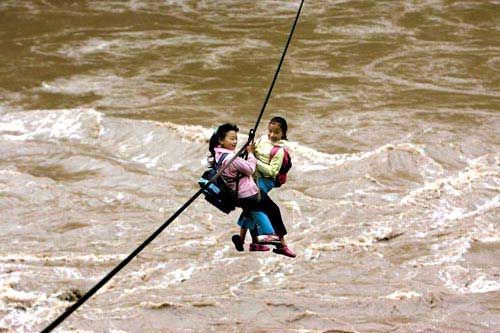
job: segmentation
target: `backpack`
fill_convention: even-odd
[[[202,192],[206,200],[211,204],[223,212],[228,214],[236,208],[237,204],[237,192],[229,187],[222,174],[215,180],[208,187],[204,188],[209,181],[215,176],[223,161],[229,153],[223,153],[218,162],[203,173],[198,183],[203,190]]]
[[[291,169],[292,165],[291,157],[288,151],[285,147],[277,146],[277,145],[272,148],[270,155],[270,161],[276,155],[280,148],[283,148],[284,152],[283,162],[282,163],[281,167],[275,179],[275,187],[279,187],[286,183],[287,175],[288,171]]]

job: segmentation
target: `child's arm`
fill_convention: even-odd
[[[246,160],[242,158],[239,157],[234,160],[233,164],[239,172],[240,172],[248,176],[252,176],[255,171],[256,167],[256,160],[253,154],[249,152],[248,157],[248,159]]]
[[[266,163],[259,160],[257,160],[257,168],[260,173],[265,177],[270,178],[275,178],[277,175],[282,165],[284,156],[284,149],[279,149],[277,153],[274,155],[269,164]]]

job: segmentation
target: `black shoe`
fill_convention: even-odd
[[[232,236],[232,241],[237,251],[241,252],[244,251],[243,242],[242,244],[241,237],[238,235],[236,234]]]

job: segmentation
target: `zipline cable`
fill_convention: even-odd
[[[286,44],[276,71],[272,82],[260,112],[253,129],[253,133],[251,130],[251,134],[255,135],[259,124],[264,113],[264,111],[270,98],[273,89],[276,82],[287,51],[288,47],[290,43],[296,26],[300,15],[304,0],[301,0],[301,2],[294,21],[293,25]]]
[[[238,156],[242,154],[243,152],[253,139],[273,89],[294,31],[304,2],[303,0],[301,2],[284,50],[277,69],[254,128],[250,130],[249,137],[247,141],[241,149],[229,160],[227,164],[219,169],[215,176],[211,179],[189,199],[167,220],[152,234],[141,244],[95,285],[86,293],[72,305],[69,307],[58,317],[54,321],[40,332],[47,333],[52,331],[91,297],[111,279],[134,258],[162,232],[167,227],[189,206],[202,194],[204,190],[208,188]]]

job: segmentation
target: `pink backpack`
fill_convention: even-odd
[[[278,187],[286,183],[287,175],[288,171],[291,169],[292,165],[291,157],[288,151],[285,147],[277,146],[277,145],[272,148],[270,155],[270,161],[274,157],[281,148],[284,150],[284,155],[282,164],[280,169],[276,177],[275,182],[275,186]]]

